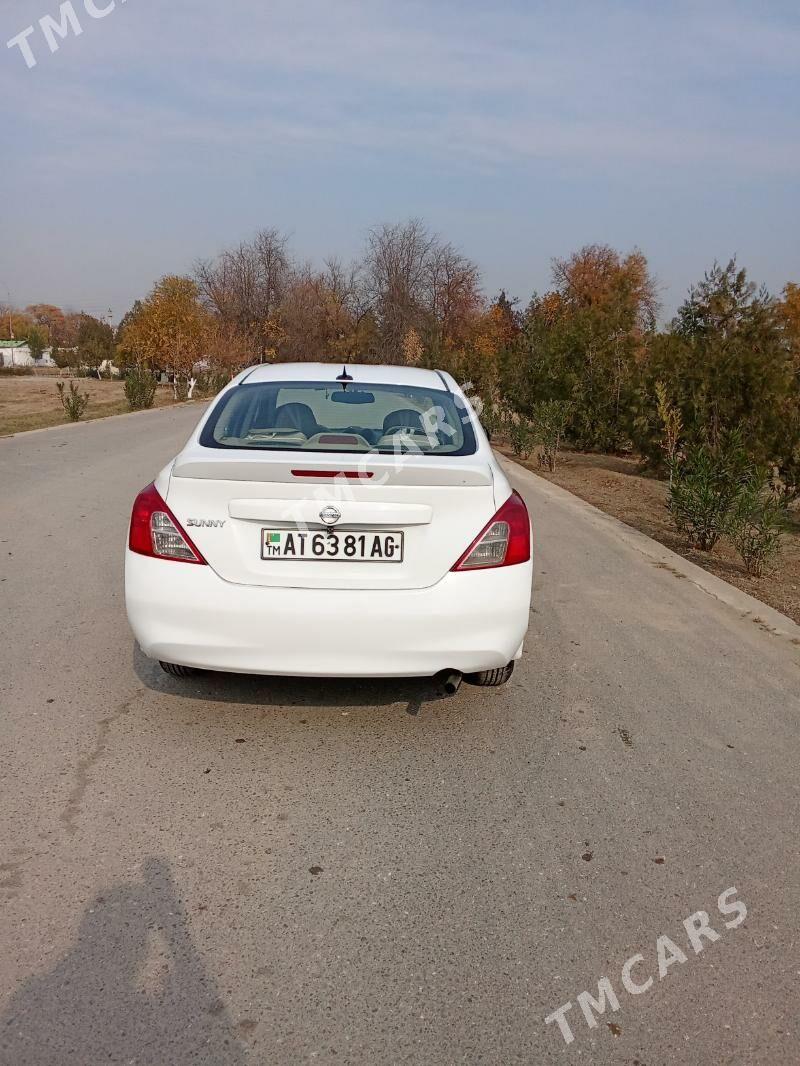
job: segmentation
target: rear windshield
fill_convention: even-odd
[[[466,407],[448,391],[387,384],[349,384],[346,389],[337,383],[301,381],[242,384],[221,397],[201,433],[200,443],[207,447],[241,449],[288,450],[365,453],[372,452],[464,455],[476,452],[476,440]]]

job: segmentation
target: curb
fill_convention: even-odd
[[[66,421],[63,423],[15,433],[0,434],[0,441],[15,439],[52,431],[85,427],[97,422],[113,419],[130,417],[167,411],[188,406],[194,406],[210,402],[210,399],[197,399],[134,411],[127,411],[110,414],[100,415],[75,422]]]
[[[520,479],[530,481],[537,491],[587,518],[592,525],[609,533],[659,566],[679,577],[687,579],[696,587],[737,612],[740,617],[749,619],[764,631],[788,641],[795,646],[800,646],[800,626],[782,613],[707,571],[638,530],[610,515],[565,489],[541,477],[505,456],[495,452],[497,459],[509,474]]]

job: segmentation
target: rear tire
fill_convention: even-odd
[[[470,684],[482,687],[497,687],[506,683],[512,675],[515,663],[512,661],[503,667],[485,671],[464,675],[464,680]]]
[[[160,661],[160,665],[163,671],[173,677],[182,679],[192,676],[197,673],[195,668]]]

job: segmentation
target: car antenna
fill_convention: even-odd
[[[342,382],[342,388],[345,392],[347,387],[347,382],[350,382],[354,380],[352,376],[348,374],[346,369],[346,365],[343,364],[342,373],[336,377],[336,380]]]

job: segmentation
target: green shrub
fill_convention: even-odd
[[[223,371],[212,371],[203,372],[197,377],[193,397],[209,398],[215,396],[230,383],[230,375]]]
[[[59,381],[56,385],[67,419],[71,421],[78,421],[82,418],[87,406],[89,402],[89,397],[88,393],[81,393],[74,381],[69,381],[69,390],[65,393],[65,382]]]
[[[711,551],[723,533],[727,531],[732,510],[748,471],[747,459],[738,433],[734,432],[727,435],[716,449],[706,444],[692,445],[671,464],[668,508],[678,530],[685,535],[688,544],[704,551]]]
[[[495,402],[490,399],[478,405],[473,399],[473,404],[477,413],[478,413],[480,422],[490,442],[493,437],[503,432],[506,427],[507,420],[503,409]]]
[[[531,418],[535,442],[542,446],[538,459],[539,465],[553,472],[555,468],[557,456],[564,433],[572,412],[572,404],[559,400],[547,400],[534,404]]]
[[[153,406],[157,384],[153,373],[144,367],[135,367],[130,370],[125,379],[124,388],[126,399],[131,410],[149,409]]]
[[[749,575],[760,578],[765,571],[773,567],[780,553],[782,536],[788,531],[789,521],[786,501],[772,489],[769,474],[762,467],[752,471],[750,475],[741,485],[729,519],[729,535]]]
[[[523,460],[528,458],[535,444],[535,433],[532,424],[524,416],[520,416],[510,423],[508,429],[511,446],[515,455]]]
[[[669,397],[667,388],[663,382],[657,381],[655,387],[658,419],[662,427],[661,447],[671,476],[674,469],[683,433],[683,422],[681,412]]]

